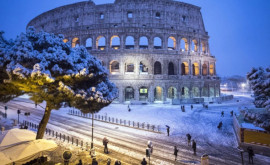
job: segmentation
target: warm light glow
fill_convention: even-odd
[[[214,65],[212,63],[209,68],[209,73],[210,75],[214,75]]]
[[[68,42],[68,39],[64,39],[63,42],[66,43]]]
[[[199,67],[198,63],[194,63],[193,66],[193,75],[195,76],[199,75]]]

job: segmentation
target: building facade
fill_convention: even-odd
[[[208,40],[209,40],[208,32],[205,29],[203,19],[200,11],[200,7],[185,3],[171,0],[116,0],[111,4],[96,5],[91,1],[86,1],[60,7],[54,9],[46,12],[36,17],[29,22],[28,26],[33,26],[38,30],[42,30],[58,34],[64,34],[65,37],[64,42],[68,42],[74,47],[80,45],[84,45],[91,54],[99,58],[110,73],[109,78],[115,83],[119,90],[119,98],[115,101],[122,102],[137,101],[141,103],[146,102],[158,102],[163,103],[172,99],[191,100],[194,98],[200,98],[219,97],[220,93],[220,81],[216,74],[216,58],[210,53]]]

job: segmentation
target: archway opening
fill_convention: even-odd
[[[127,63],[125,68],[125,72],[129,73],[133,73],[134,71],[134,64],[132,63]]]
[[[169,62],[168,67],[168,75],[174,75],[175,74],[174,71],[174,64],[171,62]]]
[[[112,61],[110,65],[110,72],[113,73],[119,73],[120,71],[119,62],[117,61]]]
[[[214,74],[214,65],[212,63],[209,67],[209,73],[212,77]]]
[[[148,88],[144,87],[141,87],[139,90],[139,101],[147,101],[148,97]]]
[[[199,74],[199,67],[198,63],[194,63],[192,67],[193,71],[193,76],[198,76]]]
[[[111,48],[116,50],[120,48],[120,40],[119,36],[115,35],[111,37],[111,39],[110,44]]]
[[[140,74],[148,74],[148,67],[142,62],[140,62],[140,66],[139,70]]]
[[[202,68],[202,72],[203,76],[206,76],[208,74],[207,71],[207,65],[205,64],[203,64]]]
[[[159,86],[157,86],[154,91],[154,97],[155,101],[162,101],[163,99],[163,88]]]
[[[192,93],[193,97],[196,97],[194,98],[199,97],[200,97],[200,91],[198,87],[193,87],[192,89]]]
[[[163,74],[162,73],[161,63],[158,61],[157,60],[154,64],[154,73],[155,75],[159,74]]]
[[[177,89],[174,87],[170,87],[168,90],[168,98],[172,99],[176,99],[177,97]]]
[[[181,45],[181,50],[184,51],[188,51],[188,40],[186,38],[182,38],[181,40],[180,47]]]
[[[162,49],[162,41],[160,37],[155,37],[154,40],[154,49]]]
[[[92,38],[88,38],[86,41],[86,48],[91,50],[92,48]]]
[[[197,52],[198,48],[198,44],[197,40],[194,39],[193,41],[192,39],[192,43],[191,47],[192,51]]]
[[[143,36],[144,37],[140,37],[139,42],[139,48],[142,49],[148,49],[148,41],[147,37]]]
[[[134,89],[133,88],[129,86],[130,87],[126,87],[125,90],[125,101],[130,101],[134,99]]]
[[[77,38],[73,38],[72,41],[72,48],[80,46],[79,45],[79,38],[75,37]]]
[[[97,37],[96,45],[98,50],[105,50],[106,46],[106,40],[104,36],[101,36]]]
[[[171,37],[168,38],[168,48],[167,46],[168,50],[175,50],[176,48],[176,39],[175,38],[171,36]]]
[[[181,92],[182,98],[186,99],[189,98],[189,88],[187,87],[182,87]]]
[[[134,49],[135,41],[134,42],[134,37],[130,36],[127,36],[126,39],[125,44],[125,48],[128,49]]]
[[[188,75],[189,73],[189,67],[187,62],[183,62],[181,65],[181,75]]]

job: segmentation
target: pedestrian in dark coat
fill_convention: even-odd
[[[222,121],[221,121],[217,127],[219,129],[221,129],[223,124]]]
[[[247,149],[249,157],[249,163],[252,163],[253,165],[253,160],[254,152],[252,148],[253,147],[248,147]]]
[[[92,163],[92,165],[98,165],[98,161],[97,163],[96,158],[93,158]]]
[[[195,156],[196,154],[196,144],[195,140],[192,140],[192,146],[194,153]]]
[[[170,132],[170,127],[166,125],[167,129],[167,136],[169,136]]]
[[[109,153],[108,150],[108,143],[109,141],[105,136],[103,140],[104,149],[104,153],[108,154]]]
[[[107,160],[107,165],[111,165],[111,159],[109,157]]]
[[[193,110],[193,105],[191,105],[191,110]]]
[[[191,135],[190,134],[186,134],[188,142],[188,146],[190,146],[191,140]]]
[[[178,151],[179,151],[175,145],[174,149],[175,161],[177,160]]]
[[[233,110],[230,112],[231,116],[233,116]]]
[[[141,165],[147,165],[147,162],[144,157],[141,163]]]
[[[224,117],[224,111],[221,112],[221,117]]]
[[[121,161],[117,160],[115,161],[115,165],[121,165]]]
[[[78,164],[76,165],[83,165],[82,160],[80,159]]]

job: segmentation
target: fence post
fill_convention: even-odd
[[[133,127],[135,127],[135,122],[133,120]]]
[[[56,132],[56,139],[58,136],[58,132]]]
[[[152,125],[152,130],[155,131],[155,125]]]
[[[118,124],[118,119],[116,117],[116,124]]]
[[[52,131],[52,135],[54,138],[54,131]]]
[[[122,119],[120,119],[120,124],[122,124]]]
[[[114,118],[112,118],[112,122],[114,123]]]
[[[110,121],[110,117],[108,117],[109,123]]]
[[[126,125],[126,120],[124,120],[124,125]]]
[[[137,123],[137,127],[140,128],[140,125],[138,121]]]
[[[70,140],[68,135],[67,139],[69,144],[69,140]]]
[[[74,139],[72,136],[72,144],[73,146]]]
[[[145,123],[142,123],[142,127],[144,130]]]
[[[78,139],[76,139],[76,146],[78,146]]]
[[[160,132],[160,126],[158,124],[157,129],[157,131]]]
[[[49,128],[49,135],[51,135],[51,130]]]
[[[62,137],[60,132],[60,139],[61,141],[61,137]]]
[[[147,124],[147,128],[149,131],[150,126],[151,125]]]
[[[103,116],[101,116],[102,120],[103,122]]]

